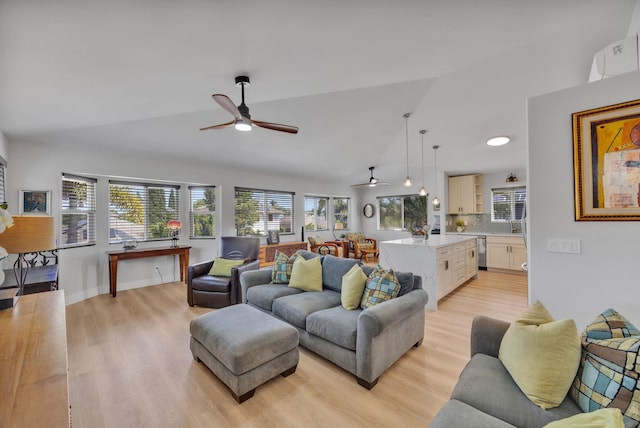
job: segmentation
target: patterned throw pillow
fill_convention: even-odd
[[[296,253],[289,257],[285,254],[277,250],[276,251],[274,257],[274,262],[272,270],[272,284],[288,284],[290,279],[293,266],[295,261],[300,255]]]
[[[370,274],[366,283],[364,293],[363,293],[360,305],[362,309],[365,309],[396,297],[400,290],[400,285],[392,269],[387,270],[378,265]]]
[[[588,412],[603,408],[619,408],[622,412],[626,426],[637,426],[640,421],[640,385],[638,381],[640,374],[640,332],[622,316],[613,309],[608,309],[598,316],[585,330],[582,335],[582,356],[579,369],[571,390],[572,396],[584,412]]]

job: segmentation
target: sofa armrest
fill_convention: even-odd
[[[250,287],[260,285],[267,284],[271,282],[272,274],[272,267],[255,270],[251,270],[243,272],[240,276],[241,295],[241,299],[242,303],[246,303],[247,291]]]
[[[241,274],[246,271],[250,271],[259,269],[260,260],[254,260],[245,263],[242,265],[232,267],[231,272],[230,302],[231,305],[236,304],[242,300],[241,292],[241,288],[239,279]]]
[[[192,265],[188,266],[188,284],[192,283],[193,278],[208,274],[208,273],[213,265],[214,260],[206,261]]]
[[[500,347],[503,336],[509,327],[510,323],[500,320],[483,316],[476,316],[473,321],[471,331],[470,352],[472,356],[479,352],[494,357],[498,357]]]
[[[359,316],[358,321],[358,334],[363,333],[369,336],[373,337],[378,335],[394,324],[401,322],[409,317],[416,312],[423,311],[428,301],[428,295],[426,291],[422,289],[415,289],[404,295],[365,309]]]

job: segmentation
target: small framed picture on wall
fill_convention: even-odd
[[[51,211],[51,191],[29,190],[20,190],[19,200],[20,214],[31,215],[50,215]]]

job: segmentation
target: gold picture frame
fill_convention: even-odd
[[[576,221],[640,221],[640,99],[608,106],[572,113],[573,133],[575,215]]]

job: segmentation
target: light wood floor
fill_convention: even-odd
[[[189,307],[186,302],[185,286],[178,282],[119,292],[117,298],[101,295],[67,307],[67,319],[71,413],[74,428],[129,427],[426,427],[448,398],[460,372],[469,358],[469,333],[472,318],[479,313],[511,322],[527,303],[527,276],[482,272],[477,277],[440,302],[438,312],[428,312],[425,320],[426,334],[422,346],[411,350],[382,375],[377,385],[370,391],[359,386],[352,375],[305,349],[300,347],[300,361],[296,372],[287,378],[279,377],[257,388],[254,397],[240,405],[235,402],[228,390],[204,365],[194,361],[189,350],[189,321],[210,309]]]

